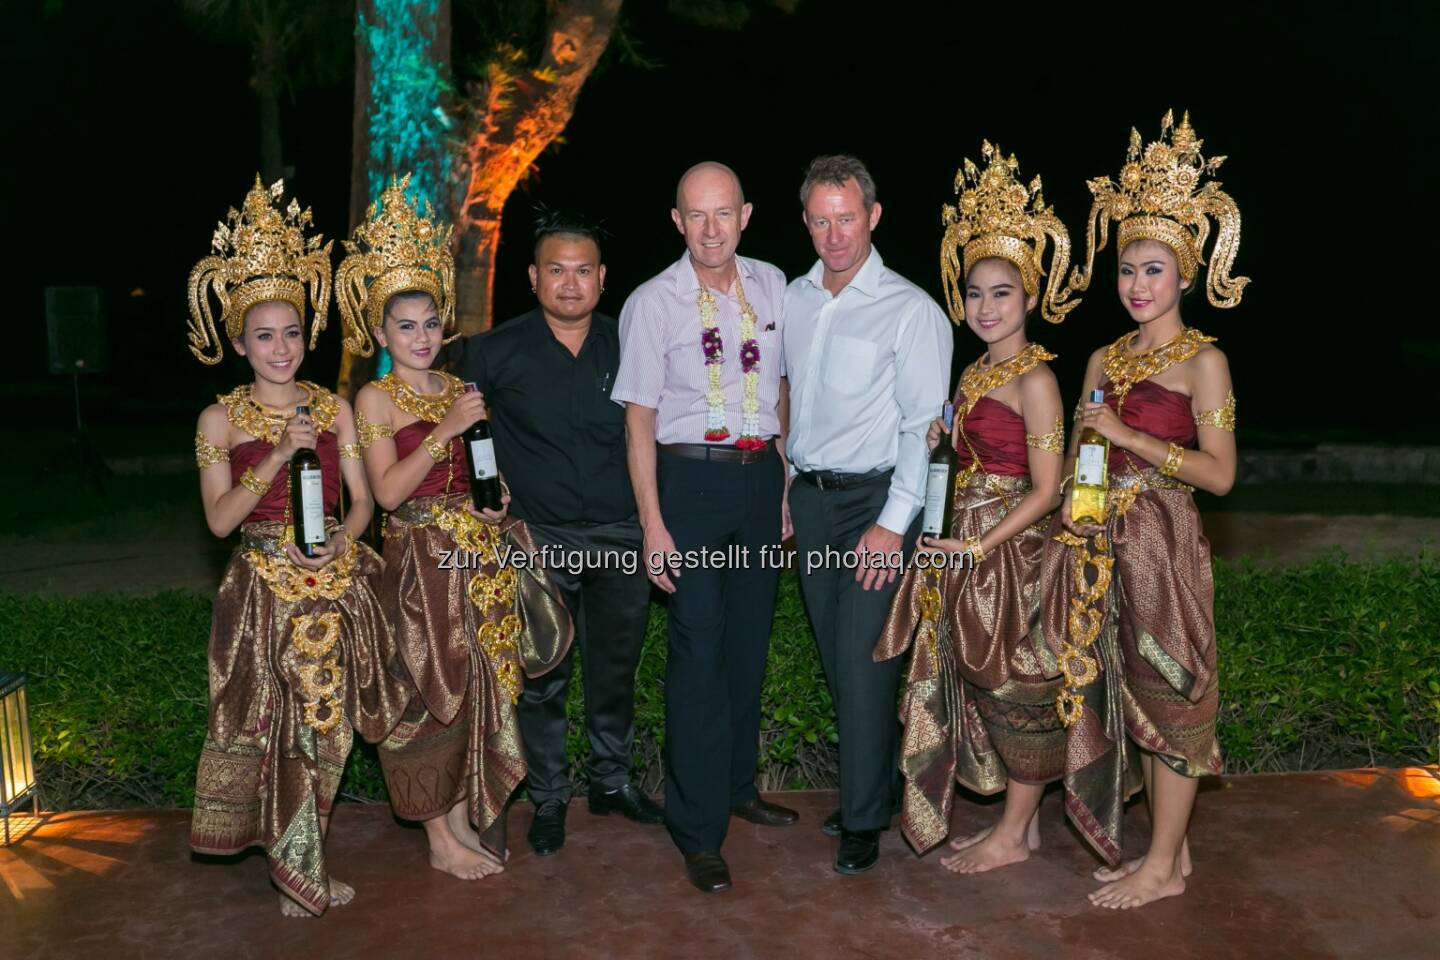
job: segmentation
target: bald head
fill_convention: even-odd
[[[677,186],[676,208],[682,212],[695,206],[696,193],[711,195],[722,190],[730,190],[734,208],[738,210],[745,203],[742,186],[737,174],[725,164],[714,161],[704,161],[689,168],[681,177]]]
[[[733,269],[735,252],[750,215],[751,207],[745,202],[739,178],[731,168],[718,162],[708,161],[693,166],[682,176],[677,187],[676,206],[671,212],[673,222],[684,238],[692,259],[698,267],[723,273]]]

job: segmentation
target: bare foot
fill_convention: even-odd
[[[958,851],[966,849],[980,843],[989,837],[995,829],[993,825],[968,836],[954,839],[949,844],[951,848]],[[1038,850],[1040,846],[1040,839],[1038,825],[1038,810],[1031,818],[1027,826],[1027,846],[1030,851]]]
[[[1096,869],[1092,874],[1095,879],[1107,883],[1116,881],[1132,874],[1139,868],[1144,858],[1140,857],[1126,860],[1116,867],[1102,866]],[[1193,866],[1190,855],[1187,838],[1182,844],[1180,859],[1181,875],[1187,879],[1193,871]]]
[[[330,894],[330,906],[343,906],[348,904],[354,899],[356,892],[354,888],[347,883],[331,878],[329,882]]]
[[[464,880],[477,880],[503,871],[503,865],[492,855],[485,851],[475,851],[460,842],[443,822],[427,821],[427,825],[434,823],[435,827],[427,829],[430,863],[436,869]]]
[[[1092,904],[1112,909],[1131,909],[1161,899],[1182,894],[1187,889],[1178,858],[1169,869],[1156,868],[1143,861],[1135,870],[1124,877],[1103,887],[1088,896]]]
[[[283,916],[294,918],[310,918],[314,916],[311,912],[283,892],[279,894],[280,910]]]
[[[959,848],[961,852],[941,859],[942,866],[954,873],[969,874],[980,873],[1027,860],[1031,852],[1039,846],[1038,837],[1033,838],[1028,835],[1018,840],[1002,835],[992,828],[973,838],[967,838],[966,846]]]
[[[446,822],[456,839],[460,844],[477,853],[488,854],[481,844],[479,834],[470,823],[466,802],[462,800],[453,806],[446,816]]]

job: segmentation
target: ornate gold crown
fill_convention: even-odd
[[[226,222],[218,224],[212,239],[213,254],[200,260],[191,271],[189,282],[189,336],[191,352],[206,365],[220,362],[223,351],[208,296],[212,291],[221,308],[220,319],[230,339],[238,339],[243,334],[245,314],[250,307],[266,301],[282,301],[293,305],[304,324],[307,285],[314,312],[309,346],[313,351],[320,331],[325,327],[331,283],[330,245],[318,233],[306,240],[303,230],[311,225],[311,209],[302,210],[293,198],[283,214],[276,205],[284,192],[283,180],[275,182],[267,191],[258,175],[240,210],[229,209]]]
[[[955,177],[956,204],[942,207],[942,220],[946,227],[941,247],[941,270],[950,316],[956,325],[964,324],[965,277],[978,260],[994,257],[1005,259],[1019,269],[1026,294],[1039,295],[1039,277],[1047,273],[1044,264],[1047,237],[1053,241],[1054,251],[1046,292],[1040,303],[1042,315],[1051,323],[1059,323],[1080,301],[1065,302],[1070,290],[1060,285],[1069,263],[1070,243],[1066,228],[1043,201],[1040,177],[1036,176],[1027,188],[1017,180],[1018,162],[1013,154],[1006,158],[1001,150],[985,140],[981,155],[988,165],[982,173],[967,157]]]
[[[1166,111],[1160,139],[1142,147],[1141,135],[1132,127],[1127,161],[1120,173],[1118,185],[1105,176],[1087,181],[1094,198],[1088,225],[1086,266],[1075,269],[1069,285],[1074,289],[1085,290],[1090,282],[1094,254],[1106,246],[1110,222],[1115,221],[1118,250],[1137,240],[1155,240],[1174,251],[1182,278],[1192,281],[1205,261],[1204,250],[1210,231],[1209,217],[1213,217],[1219,228],[1207,270],[1207,297],[1214,306],[1225,308],[1237,306],[1249,278],[1230,276],[1240,239],[1241,217],[1235,201],[1212,179],[1201,185],[1201,179],[1217,170],[1227,157],[1204,158],[1199,151],[1203,142],[1195,136],[1186,111],[1178,128],[1173,123],[1173,111]]]
[[[368,357],[373,351],[371,329],[382,326],[385,303],[397,293],[416,291],[432,295],[444,330],[448,332],[454,324],[454,261],[450,248],[451,226],[432,223],[428,201],[422,217],[416,203],[405,196],[411,179],[408,173],[398,181],[392,176],[390,185],[368,209],[365,221],[355,229],[354,239],[343,242],[347,253],[337,272],[337,297],[345,328],[344,348],[353,354]],[[444,341],[449,343],[457,334],[453,334]]]

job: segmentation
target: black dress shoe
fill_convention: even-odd
[[[722,856],[717,852],[699,852],[685,855],[685,862],[688,879],[699,891],[706,893],[720,892],[731,888],[732,884],[728,866]]]
[[[619,813],[633,821],[644,824],[661,824],[665,821],[663,809],[645,796],[634,784],[628,783],[621,787],[607,792],[591,791],[589,795],[589,812],[594,815],[607,815],[611,813]]]
[[[839,837],[842,833],[842,818],[841,811],[837,809],[824,820],[821,828],[823,833],[832,837]]]
[[[775,827],[792,825],[800,818],[797,811],[765,801],[757,796],[745,804],[732,806],[730,811],[733,815],[755,824]]]
[[[874,867],[878,860],[880,830],[863,830],[859,831],[843,830],[841,843],[837,853],[834,868],[837,873],[849,875],[862,873]]]
[[[548,856],[557,852],[563,847],[565,840],[565,821],[567,810],[567,804],[559,799],[551,799],[543,802],[538,806],[527,836],[529,844],[537,856]]]

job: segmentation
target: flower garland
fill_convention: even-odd
[[[724,362],[724,345],[717,323],[717,304],[707,285],[701,282],[698,300],[702,329],[700,341],[708,378],[706,398],[708,408],[704,438],[706,442],[717,442],[730,438],[730,433],[726,424],[725,399],[721,383],[721,372]],[[761,354],[756,335],[757,316],[747,301],[737,270],[734,287],[741,314],[739,334],[741,340],[740,353],[743,386],[741,435],[734,445],[741,449],[758,449],[765,444],[760,435],[758,386]]]

